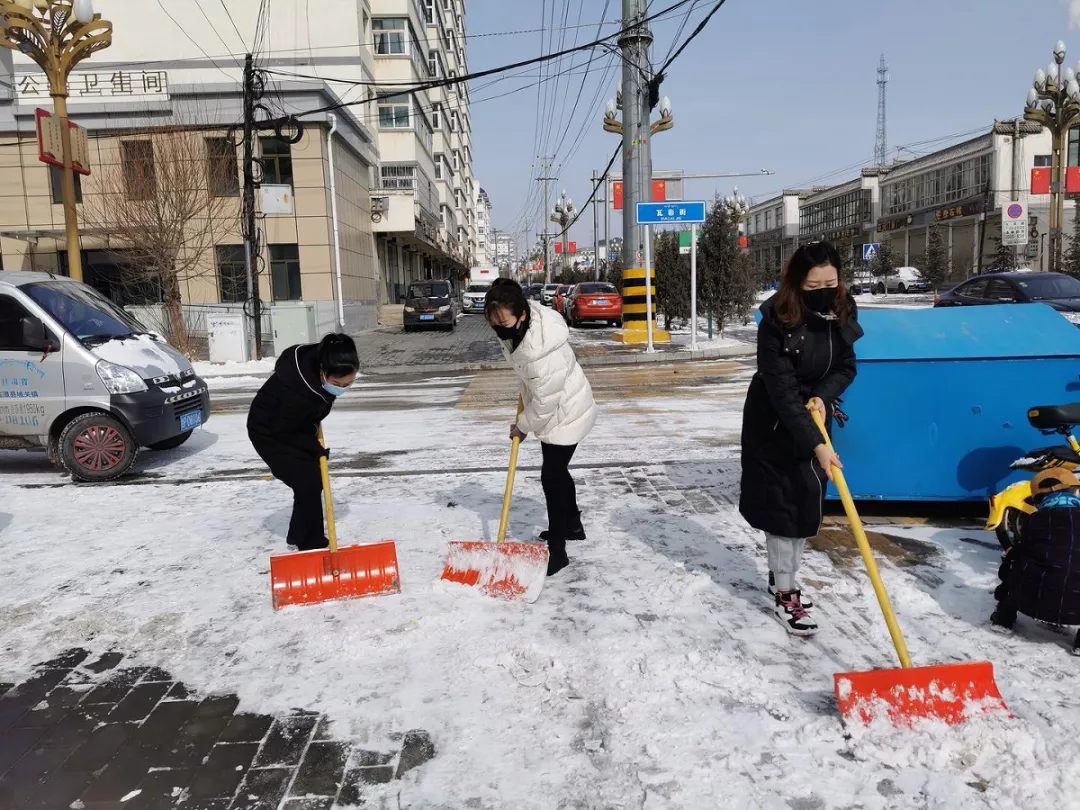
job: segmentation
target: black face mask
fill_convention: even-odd
[[[816,313],[823,315],[833,311],[837,295],[838,287],[825,287],[811,290],[803,290],[802,293],[804,303],[807,308]]]
[[[521,328],[521,323],[513,326],[504,326],[492,324],[492,327],[499,339],[509,341],[515,340]]]

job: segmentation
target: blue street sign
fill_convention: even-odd
[[[880,243],[865,243],[863,246],[863,262],[871,262],[878,254],[880,250]]]
[[[669,223],[704,223],[706,219],[706,210],[707,206],[705,201],[679,201],[664,203],[640,202],[636,203],[636,225],[645,225]]]
[[[611,251],[609,254],[609,261],[613,263],[616,259],[617,255],[615,251]]]

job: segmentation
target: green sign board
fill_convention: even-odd
[[[691,246],[692,238],[690,230],[678,231],[679,241],[679,251],[681,255],[689,255],[691,251]],[[701,230],[697,229],[698,238],[700,239],[701,234]]]

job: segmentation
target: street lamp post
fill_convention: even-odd
[[[632,93],[626,109],[621,89],[615,99],[607,102],[604,109],[603,130],[623,137],[623,271],[624,329],[613,337],[623,343],[647,343],[651,346],[654,340],[668,342],[671,334],[655,328],[652,297],[655,275],[654,269],[648,266],[651,255],[651,227],[636,224],[636,203],[650,201],[652,183],[651,136],[673,128],[672,103],[667,96],[659,100],[660,117],[650,123],[647,96]],[[648,45],[652,39],[647,29],[642,28],[631,40]],[[623,86],[627,86],[627,72],[638,69],[630,62],[626,63]],[[617,116],[622,109],[627,126]]]
[[[42,68],[48,81],[56,115],[60,119],[63,163],[62,186],[69,274],[75,280],[82,280],[81,251],[78,228],[74,174],[72,166],[72,145],[67,111],[68,79],[75,66],[92,54],[112,44],[112,24],[93,12],[92,0],[0,0],[0,45],[25,54]]]
[[[1080,69],[1080,62],[1075,69],[1064,66],[1066,47],[1061,40],[1054,47],[1054,59],[1045,73],[1041,69],[1036,72],[1032,88],[1028,92],[1024,116],[1025,120],[1039,124],[1050,131],[1052,139],[1051,198],[1049,217],[1049,271],[1059,272],[1062,260],[1064,205],[1064,180],[1067,157],[1064,152],[1069,130],[1080,120],[1080,85],[1076,79]]]
[[[560,240],[562,244],[563,264],[565,269],[567,265],[569,253],[568,228],[573,218],[575,211],[572,201],[564,189],[556,202],[551,217],[552,222],[559,225],[561,233]]]

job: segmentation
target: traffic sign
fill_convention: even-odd
[[[636,225],[648,225],[670,223],[704,223],[706,218],[706,201],[682,201],[677,203],[659,204],[639,201],[636,205]]]
[[[880,251],[880,243],[865,243],[863,246],[863,262],[869,262],[876,258]]]
[[[1006,246],[1022,246],[1029,243],[1029,218],[1026,205],[1020,202],[1012,202],[1005,208],[1002,218],[1002,232],[1001,245]]]

